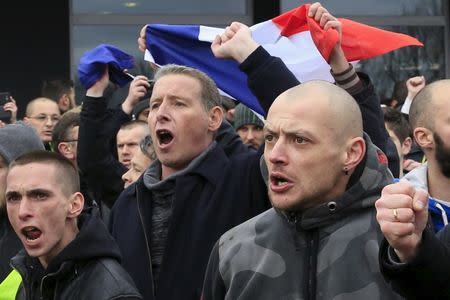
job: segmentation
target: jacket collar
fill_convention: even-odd
[[[222,148],[214,141],[201,155],[205,154],[201,162],[198,163],[189,168],[188,172],[184,172],[179,175],[191,174],[195,174],[200,176],[214,185],[217,185],[221,180],[223,176],[223,172],[229,160],[226,155]],[[145,188],[144,179],[145,174],[141,176],[137,182],[137,188]],[[178,176],[174,174],[177,178]]]

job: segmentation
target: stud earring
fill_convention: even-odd
[[[345,175],[348,175],[348,172],[347,167],[344,167],[343,171]]]

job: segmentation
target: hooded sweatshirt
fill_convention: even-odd
[[[223,235],[216,244],[211,254],[206,274],[203,295],[203,300],[219,299],[394,299],[398,297],[384,281],[378,266],[378,246],[382,236],[375,218],[374,204],[384,186],[392,181],[392,176],[387,167],[385,155],[371,143],[366,135],[367,156],[354,173],[356,177],[343,195],[333,200],[301,212],[284,212],[273,208],[234,228]]]
[[[37,258],[28,256],[24,249],[11,259],[12,266],[19,272],[23,280],[23,288],[19,293],[18,299],[112,299],[122,299],[121,297],[128,299],[141,299],[129,276],[120,265],[120,252],[115,242],[98,216],[98,208],[90,208],[79,217],[78,222],[79,232],[75,239],[71,242],[56,256],[52,260],[45,270]]]

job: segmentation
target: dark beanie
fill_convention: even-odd
[[[136,120],[141,112],[148,108],[149,108],[149,100],[150,99],[146,98],[137,103],[132,112],[132,119],[135,120]]]
[[[2,128],[0,128],[0,155],[8,164],[15,159],[21,155],[35,150],[45,150],[42,142],[34,129],[22,122],[18,122],[13,124],[9,124]]]
[[[261,127],[265,126],[264,125],[261,119],[254,113],[248,108],[244,105],[240,103],[235,107],[234,118],[234,128],[237,130],[241,127],[245,125],[255,125]]]

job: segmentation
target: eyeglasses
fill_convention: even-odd
[[[78,139],[74,139],[72,140],[67,140],[59,141],[62,143],[63,142],[67,143],[74,142],[78,142]]]
[[[60,119],[60,117],[56,115],[40,115],[36,116],[33,116],[29,117],[29,118],[37,120],[39,122],[44,122],[48,120],[49,120],[53,123],[57,123]]]

